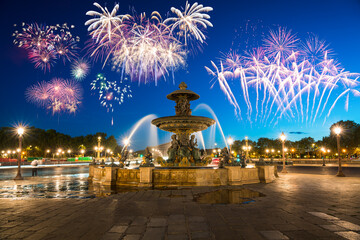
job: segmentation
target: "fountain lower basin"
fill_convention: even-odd
[[[89,182],[100,183],[104,185],[113,185],[133,187],[168,187],[191,186],[233,186],[263,182],[267,183],[271,182],[275,179],[274,170],[275,170],[274,166],[259,166],[255,168],[242,168],[239,166],[227,166],[224,168],[201,168],[197,167],[173,168],[140,167],[139,169],[128,169],[111,166],[102,167],[98,165],[89,165]]]

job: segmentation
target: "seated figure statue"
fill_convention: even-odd
[[[200,152],[198,148],[197,147],[197,140],[195,139],[195,135],[191,135],[189,145],[191,151],[191,155],[195,161],[199,160],[200,158]]]
[[[171,145],[168,149],[167,151],[169,159],[168,157],[168,159],[171,161],[175,161],[176,160],[176,156],[180,153],[178,153],[179,149],[179,141],[177,139],[177,134],[176,136],[175,134],[171,136],[172,142],[171,140]]]

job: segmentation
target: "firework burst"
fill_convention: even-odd
[[[109,61],[112,65],[112,69],[121,73],[122,79],[125,75],[130,76],[132,81],[146,82],[154,79],[156,85],[159,78],[168,76],[174,73],[178,68],[185,66],[186,58],[189,51],[187,47],[189,40],[202,42],[203,43],[205,39],[205,35],[201,30],[213,25],[209,22],[210,16],[206,13],[213,9],[196,3],[191,6],[187,2],[183,14],[179,9],[171,8],[177,17],[163,20],[159,12],[154,11],[148,19],[145,13],[138,15],[135,13],[132,15],[128,14],[120,15],[116,12],[120,9],[117,4],[111,12],[106,8],[101,7],[98,3],[93,4],[102,11],[100,12],[90,11],[86,14],[95,18],[86,21],[85,25],[89,25],[88,31],[92,37],[92,41],[89,46],[89,54],[92,58],[98,59],[100,55],[104,62],[104,66]],[[184,23],[191,20],[189,24]]]
[[[58,59],[63,59],[64,65],[66,61],[72,61],[77,55],[77,44],[80,40],[78,36],[73,36],[70,30],[73,26],[68,27],[67,23],[60,25],[50,26],[44,25],[40,25],[36,23],[32,24],[28,24],[22,23],[20,31],[16,30],[13,35],[14,37],[14,44],[19,47],[26,49],[28,52],[29,59],[33,62],[36,68],[40,68],[45,71],[50,71],[51,67],[55,64]]]
[[[83,80],[88,74],[90,69],[88,62],[82,59],[79,60],[74,62],[71,68],[71,74],[73,78],[79,81]]]
[[[114,112],[114,107],[121,105],[124,101],[125,98],[131,98],[132,96],[130,85],[124,84],[121,80],[119,83],[115,81],[108,81],[104,75],[102,74],[98,74],[96,79],[91,83],[91,90],[96,91],[99,96],[100,104],[107,109],[108,112]]]
[[[265,37],[263,46],[245,52],[241,55],[233,51],[228,54],[224,54],[220,61],[219,66],[211,61],[213,68],[205,67],[209,74],[214,77],[234,108],[237,115],[241,118],[243,114],[238,101],[244,102],[246,109],[246,117],[250,123],[256,121],[265,124],[276,125],[282,119],[309,124],[314,124],[321,116],[324,124],[334,107],[342,97],[346,97],[345,107],[347,111],[350,94],[359,96],[359,82],[357,81],[359,74],[351,73],[340,67],[330,55],[331,51],[325,41],[321,40],[317,37],[311,36],[304,43],[289,31],[284,28],[280,28],[276,31],[270,30],[269,35]],[[227,81],[232,81],[232,88]],[[236,91],[242,97],[237,97]]]
[[[45,108],[52,111],[52,114],[64,112],[71,113],[75,113],[81,103],[82,95],[82,88],[77,82],[69,80],[65,80],[60,78],[55,78],[48,82],[41,82],[32,86],[28,88],[25,94],[26,98],[29,102],[37,105],[37,106]]]

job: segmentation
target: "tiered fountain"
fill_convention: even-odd
[[[176,102],[175,110],[176,116],[171,116],[158,118],[153,120],[152,124],[164,131],[175,133],[172,136],[171,145],[168,150],[168,154],[169,158],[166,162],[161,159],[160,160],[162,166],[178,166],[182,167],[195,166],[203,166],[208,164],[209,158],[201,157],[197,147],[197,142],[195,135],[191,135],[192,133],[205,130],[216,122],[213,119],[205,117],[191,115],[190,102],[191,101],[199,99],[199,95],[190,90],[187,90],[187,86],[183,81],[179,86],[180,89],[173,92],[166,96],[168,99]]]
[[[190,102],[199,98],[199,95],[187,89],[187,85],[183,82],[179,85],[179,89],[167,95],[168,99],[175,101],[175,116],[162,117],[153,120],[152,124],[165,131],[174,133],[171,138],[171,145],[168,150],[169,157],[167,161],[161,158],[156,160],[161,163],[161,167],[155,168],[149,160],[152,158],[148,148],[144,158],[143,164],[137,169],[131,169],[121,168],[113,164],[104,166],[94,164],[89,166],[89,181],[106,185],[146,187],[183,186],[207,186],[238,185],[262,182],[271,182],[274,178],[274,166],[260,166],[256,168],[243,168],[240,166],[226,166],[223,168],[204,168],[212,158],[200,156],[195,137],[195,135],[190,135],[199,131],[203,131],[215,123],[213,119],[205,117],[191,115]]]

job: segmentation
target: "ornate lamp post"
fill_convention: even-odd
[[[100,151],[101,147],[101,136],[99,136],[97,140],[98,144],[97,149],[97,160],[101,159],[100,158],[100,153],[101,149]]]
[[[248,157],[249,153],[248,155],[249,149],[248,142],[248,138],[249,137],[245,136],[245,140],[246,152],[245,158],[247,161]]]
[[[227,142],[229,145],[229,153],[231,153],[231,146],[234,142],[234,141],[230,136],[227,141]]]
[[[323,147],[321,147],[320,152],[321,150],[320,154],[321,158],[322,158],[323,162],[322,166],[325,166],[325,159],[326,149]]]
[[[286,167],[285,164],[285,141],[286,137],[284,133],[282,132],[281,136],[280,134],[280,139],[282,143],[282,150],[283,166],[282,173],[287,173]]]
[[[81,149],[80,152],[82,155],[83,158],[84,156],[85,150],[83,149]]]
[[[24,127],[21,127],[21,126],[17,128],[17,133],[19,137],[19,147],[20,151],[18,153],[18,169],[16,177],[15,176],[14,180],[23,180],[23,177],[21,175],[21,161],[22,145],[22,137],[25,131]]]
[[[335,127],[333,130],[336,135],[337,143],[338,159],[339,166],[338,167],[338,173],[335,175],[338,177],[345,177],[345,176],[342,171],[341,161],[340,148],[340,135],[342,131],[343,130],[339,127]]]

